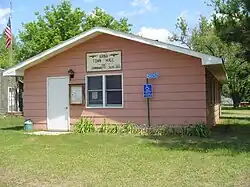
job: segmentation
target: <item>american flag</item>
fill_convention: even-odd
[[[5,31],[6,41],[5,46],[7,49],[10,45],[12,41],[12,37],[11,24],[11,19],[9,18]]]

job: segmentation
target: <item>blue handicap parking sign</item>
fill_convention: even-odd
[[[152,84],[144,84],[144,91],[143,92],[144,98],[152,98]]]

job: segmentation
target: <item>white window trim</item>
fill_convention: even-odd
[[[124,90],[123,77],[123,73],[104,73],[100,74],[91,74],[85,75],[85,107],[88,108],[96,108],[100,109],[107,108],[124,108]],[[106,91],[106,87],[105,80],[107,79],[103,77],[107,76],[111,76],[112,75],[121,75],[122,92],[122,105],[120,106],[105,106],[106,102],[105,91]],[[103,87],[102,91],[103,97],[103,106],[88,106],[88,81],[87,83],[88,77],[94,77],[96,76],[102,76],[102,81]]]

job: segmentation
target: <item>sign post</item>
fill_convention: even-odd
[[[146,97],[147,106],[147,110],[148,122],[148,126],[150,129],[151,124],[150,109],[150,98],[154,97],[153,96],[153,88],[152,84],[149,84],[149,79],[154,79],[158,78],[159,74],[157,73],[149,73],[151,74],[147,74],[146,80],[146,84],[144,84],[144,90],[143,95],[145,99]]]
[[[144,84],[144,99],[145,97],[147,102],[147,106],[148,122],[148,127],[150,127],[150,103],[149,99],[152,98],[152,84],[149,84],[149,80],[150,79],[146,78],[146,84]]]

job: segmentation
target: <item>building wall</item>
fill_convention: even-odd
[[[220,117],[220,113],[221,107],[220,105],[221,101],[221,96],[220,98],[221,93],[221,89],[219,81],[213,76],[211,72],[207,69],[206,72],[206,78],[207,96],[207,123],[209,126],[213,126],[217,124]]]
[[[15,87],[16,83],[15,81],[15,77],[3,77],[3,71],[5,70],[1,69],[0,70],[0,114],[4,114],[8,112],[8,87]]]
[[[159,72],[159,78],[154,80],[150,81],[153,85],[153,97],[151,100],[151,118],[152,124],[174,124],[195,123],[198,121],[206,121],[206,98],[205,69],[202,65],[200,59],[177,53],[147,45],[108,35],[103,34],[64,52],[44,62],[26,70],[24,78],[24,116],[33,120],[37,128],[46,129],[46,78],[49,76],[67,76],[67,71],[72,68],[75,72],[75,76],[70,83],[85,83],[85,62],[86,52],[97,52],[117,50],[122,50],[122,71],[114,71],[123,73],[124,93],[124,108],[120,109],[112,109],[108,108],[96,109],[87,109],[81,105],[71,105],[70,110],[71,124],[75,123],[81,116],[85,116],[94,117],[97,124],[102,123],[105,119],[111,123],[119,123],[133,121],[139,124],[147,124],[147,112],[146,103],[142,93],[147,73],[155,72]]]

